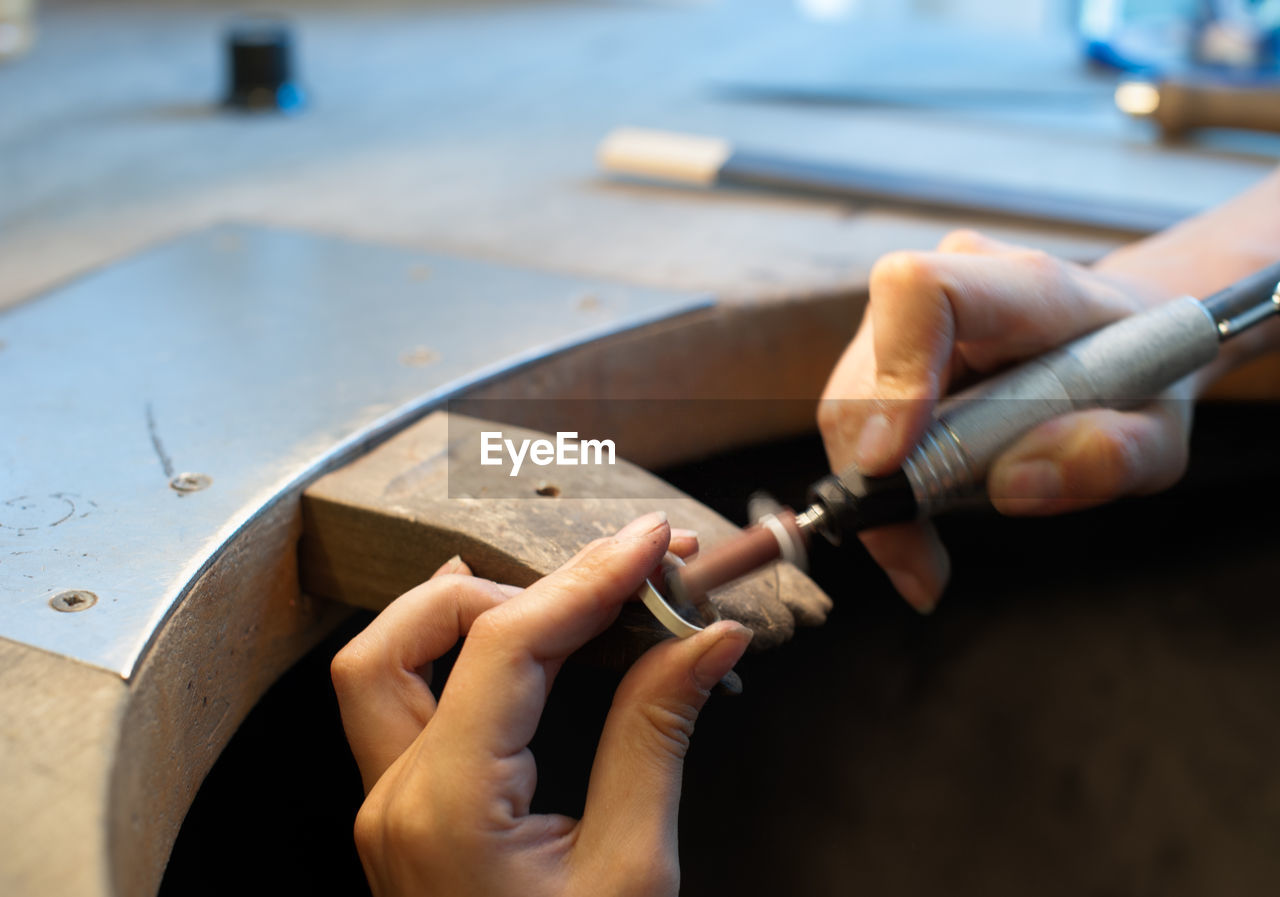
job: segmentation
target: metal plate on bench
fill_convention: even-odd
[[[707,297],[591,281],[292,232],[227,225],[189,236],[111,266],[0,316],[0,635],[130,676],[162,621],[232,536],[279,495],[478,381],[560,350],[607,334],[708,306]]]

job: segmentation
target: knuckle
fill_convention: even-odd
[[[1093,430],[1086,439],[1083,455],[1092,475],[1087,478],[1102,495],[1085,497],[1106,497],[1124,491],[1136,478],[1141,468],[1141,447],[1133,436],[1122,428]]]
[[[898,291],[904,289],[916,289],[936,285],[938,280],[936,265],[924,254],[911,251],[895,251],[882,256],[872,267],[869,280],[872,300],[888,291]]]
[[[817,424],[820,432],[825,438],[830,438],[841,433],[850,415],[849,403],[835,400],[824,400],[819,404],[817,414]]]
[[[330,676],[336,691],[340,694],[369,677],[373,662],[361,638],[358,636],[336,653],[330,664]]]
[[[362,857],[367,857],[374,853],[381,844],[382,825],[379,814],[367,800],[357,813],[353,828],[353,836],[356,848]]]
[[[698,708],[687,702],[677,701],[650,700],[639,703],[638,711],[647,724],[645,730],[651,733],[652,746],[659,755],[665,755],[682,760],[689,749],[698,714]]]
[[[491,581],[464,574],[446,574],[433,578],[424,588],[430,588],[429,598],[435,606],[454,606],[459,608],[479,603],[488,602],[491,606],[500,603],[500,595]]]
[[[532,614],[527,609],[511,604],[501,604],[486,610],[478,615],[472,623],[466,635],[466,640],[486,643],[492,646],[501,646],[517,642],[521,639],[522,632],[529,627]]]
[[[510,614],[505,607],[499,607],[480,613],[472,623],[466,637],[480,641],[492,640],[501,640],[506,634],[510,627],[508,618]]]
[[[440,593],[471,588],[477,580],[473,577],[457,573],[444,573],[433,577],[419,588],[428,589],[433,593]]]
[[[1065,267],[1061,260],[1046,251],[1032,248],[1026,248],[1018,251],[1017,256],[1019,263],[1029,268],[1038,274],[1055,278],[1062,276],[1065,272]]]
[[[384,849],[393,855],[402,855],[408,851],[422,854],[433,842],[422,807],[412,801],[391,799],[372,815],[367,824],[367,828],[363,835],[367,849],[379,850]],[[357,815],[357,847],[361,842],[360,830],[362,810]]]
[[[409,848],[418,849],[423,843],[426,834],[421,814],[409,809],[409,802],[393,798],[379,800],[376,794],[368,797],[357,813],[353,829],[353,837],[358,853],[365,858],[399,852]]]
[[[1040,296],[1060,302],[1062,297],[1076,297],[1077,302],[1085,293],[1075,275],[1075,267],[1048,252],[1038,249],[1020,249],[1016,257],[1020,265],[1027,269],[1033,282],[1041,285]]]
[[[944,236],[938,245],[938,251],[959,253],[972,252],[984,248],[988,242],[980,232],[970,228],[959,228],[951,231]]]

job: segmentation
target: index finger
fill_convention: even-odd
[[[859,418],[853,458],[864,473],[883,474],[900,462],[928,426],[935,401],[946,393],[951,375],[969,370],[984,371],[1039,353],[1133,312],[1136,304],[1120,290],[1100,280],[1079,275],[1077,268],[1036,251],[998,255],[904,252],[884,256],[872,271],[870,299],[867,311],[871,346],[861,359],[860,377],[873,379],[874,403],[852,413]]]

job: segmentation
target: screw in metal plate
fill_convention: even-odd
[[[94,593],[88,590],[77,589],[62,591],[52,596],[49,601],[49,605],[55,610],[68,613],[83,611],[89,609],[97,603],[99,597]]]
[[[208,475],[197,473],[185,472],[175,475],[169,482],[170,487],[177,492],[184,493],[196,492],[207,488],[212,482],[212,478]]]

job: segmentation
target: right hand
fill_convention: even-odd
[[[955,381],[981,375],[1038,354],[1171,297],[1167,291],[1097,273],[1039,252],[1006,244],[967,230],[946,236],[936,252],[898,252],[882,258],[871,271],[869,303],[859,329],[831,375],[819,411],[819,423],[833,471],[840,472],[852,464],[867,475],[884,475],[898,468],[932,421],[934,408]],[[1055,514],[1104,502],[1122,495],[1157,491],[1176,483],[1185,469],[1191,418],[1192,387],[1189,380],[1176,385],[1159,400],[1138,411],[1090,410],[1066,415],[1035,428],[1014,443],[991,465],[987,489],[996,508],[1005,514]],[[931,523],[921,521],[878,528],[861,533],[862,541],[905,599],[923,613],[933,609],[949,576],[949,559]]]

